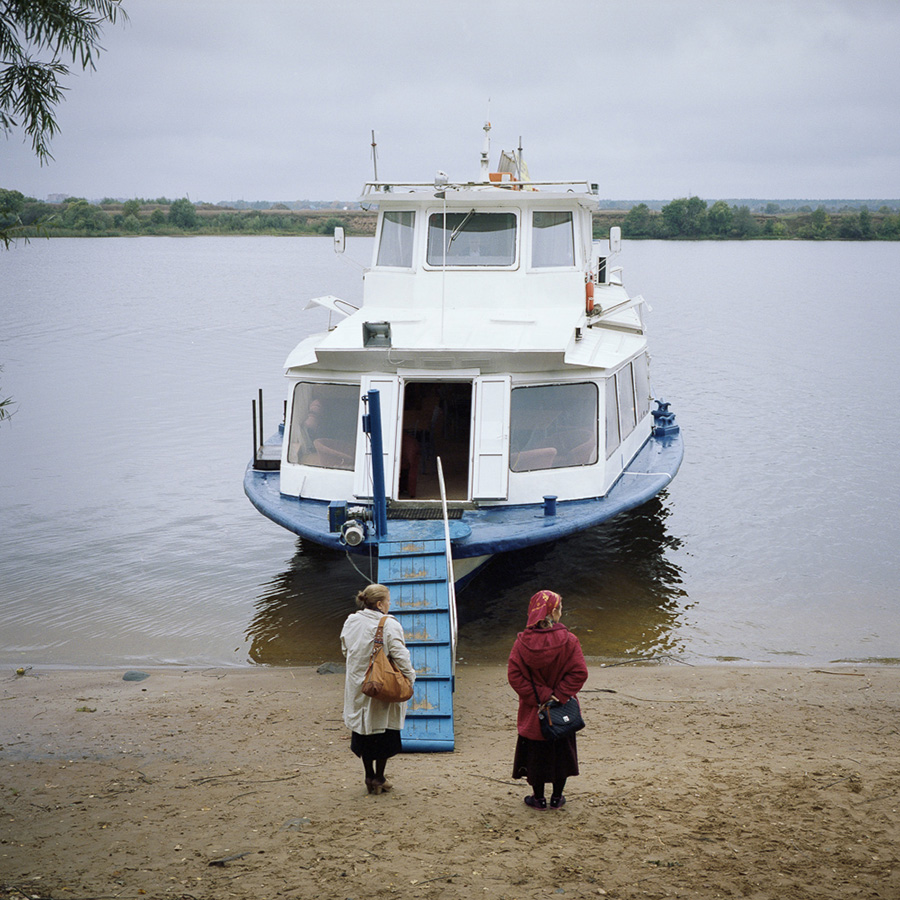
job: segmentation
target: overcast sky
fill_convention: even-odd
[[[613,199],[732,198],[900,198],[900,2],[894,0],[448,0],[122,0],[131,21],[106,28],[97,71],[68,79],[69,91],[57,114],[62,132],[52,142],[54,161],[41,167],[19,133],[0,140],[0,186],[42,198],[53,192],[88,197],[190,197],[193,201],[355,199],[373,175],[369,134],[376,131],[379,176],[384,180],[430,180],[439,168],[458,181],[477,177],[484,120],[492,120],[492,164],[502,149],[514,149],[521,134],[531,174],[535,179],[585,179],[600,183],[600,197]]]

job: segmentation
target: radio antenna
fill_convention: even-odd
[[[371,136],[372,158],[373,162],[374,172],[374,179],[376,183],[378,182],[377,163],[377,146],[375,138],[375,133],[372,129]]]

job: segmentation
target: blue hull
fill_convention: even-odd
[[[649,500],[666,487],[676,474],[683,458],[684,448],[681,432],[650,437],[605,497],[558,502],[555,516],[545,516],[542,504],[510,506],[490,506],[464,511],[461,519],[449,521],[453,558],[462,559],[505,552],[556,540],[602,523]],[[261,513],[288,530],[312,542],[338,550],[348,549],[329,528],[328,502],[287,497],[280,494],[280,473],[276,470],[255,470],[251,463],[244,474],[244,490],[251,502]],[[386,530],[390,539],[444,540],[442,521],[400,520],[391,519]],[[370,539],[354,549],[367,553],[375,539]]]

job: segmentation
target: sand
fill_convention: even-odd
[[[582,698],[588,728],[579,737],[581,775],[567,786],[568,804],[560,811],[533,812],[523,804],[527,786],[511,779],[516,704],[500,666],[461,666],[457,672],[455,752],[401,755],[388,764],[392,792],[370,797],[341,720],[342,676],[303,669],[152,669],[141,682],[123,681],[124,670],[0,672],[0,897],[7,898],[407,898],[721,898],[900,898],[900,717],[900,668],[699,668],[671,663],[652,666],[593,667]]]

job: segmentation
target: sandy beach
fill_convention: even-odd
[[[459,666],[456,690],[456,751],[443,754],[406,754],[389,762],[390,793],[370,797],[340,718],[343,676],[304,669],[148,669],[143,681],[125,681],[125,670],[38,670],[0,672],[0,897],[5,898],[400,898],[660,897],[843,898],[900,898],[900,736],[900,668],[836,667],[830,669],[705,667],[670,664],[592,668],[582,699],[587,728],[579,737],[580,777],[570,780],[564,809],[536,813],[522,803],[528,787],[510,777],[516,705],[502,666]]]

